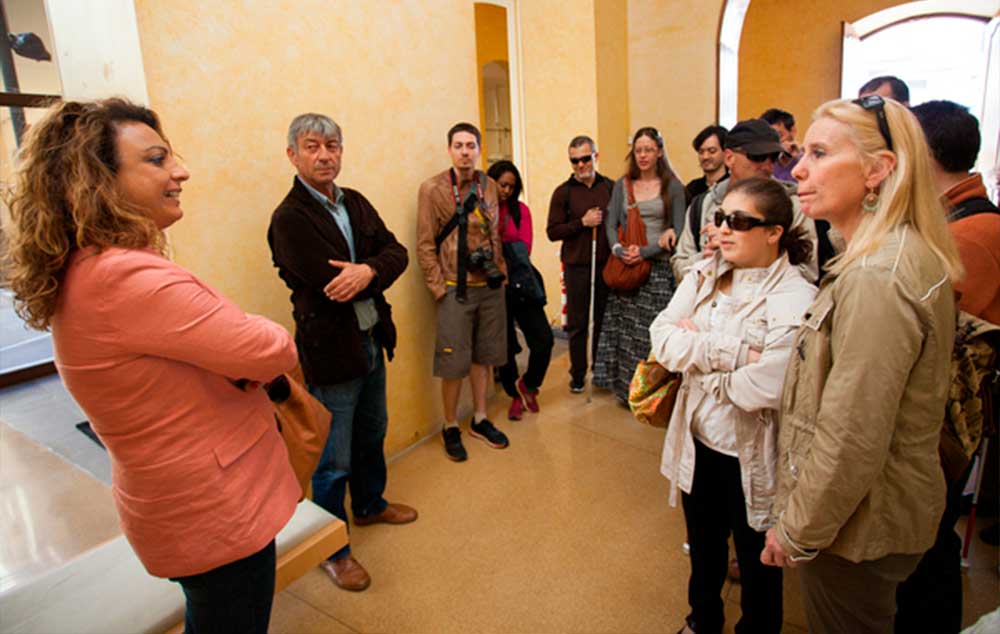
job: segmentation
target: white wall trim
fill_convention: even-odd
[[[731,129],[737,122],[738,112],[737,107],[739,83],[739,45],[745,18],[751,0],[727,0],[723,9],[722,22],[719,35],[718,51],[719,61],[718,94],[718,124]]]
[[[513,161],[521,171],[526,173],[527,165],[525,158],[526,139],[525,135],[522,72],[522,47],[519,4],[516,0],[478,0],[472,4],[490,4],[506,9],[507,46],[509,77],[509,86],[511,126],[511,145]],[[525,190],[522,196],[527,199],[530,179],[525,177]]]
[[[859,40],[890,24],[916,17],[944,13],[982,17],[988,20],[997,15],[1000,10],[1000,0],[962,0],[958,2],[954,0],[920,0],[892,7],[870,14],[850,24]]]
[[[134,0],[45,0],[46,11],[51,28],[63,94],[66,99],[84,100],[123,96],[146,106],[149,102],[139,38]]]

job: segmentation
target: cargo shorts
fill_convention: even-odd
[[[459,379],[468,376],[471,364],[488,365],[504,365],[507,360],[507,335],[505,294],[503,288],[491,289],[485,286],[467,287],[467,299],[464,304],[457,301],[454,287],[449,285],[446,295],[437,303],[437,329],[434,360],[434,376],[445,379]]]

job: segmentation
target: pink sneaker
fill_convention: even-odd
[[[522,419],[523,411],[523,404],[521,398],[517,397],[514,397],[509,408],[507,416],[509,420],[518,421]]]
[[[516,388],[524,402],[524,404],[531,412],[536,413],[540,410],[536,397],[538,393],[537,389],[532,391],[528,389],[522,378],[519,378],[516,384]]]

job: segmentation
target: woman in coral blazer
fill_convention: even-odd
[[[293,514],[300,492],[267,397],[259,385],[296,365],[295,343],[283,328],[261,317],[248,315],[187,271],[165,258],[163,230],[181,217],[180,191],[189,174],[173,155],[154,112],[118,99],[92,103],[61,103],[31,128],[25,142],[11,212],[14,221],[8,275],[21,314],[32,327],[52,329],[58,372],[109,451],[113,476],[113,491],[123,531],[150,574],[180,582],[187,600],[186,632],[267,632],[276,567],[274,537]]]

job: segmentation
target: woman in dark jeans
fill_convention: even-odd
[[[507,415],[510,420],[521,420],[525,406],[532,412],[539,412],[539,406],[536,398],[550,361],[553,344],[553,335],[542,303],[524,297],[510,285],[506,287],[508,343],[507,363],[498,370],[505,391],[512,399]],[[532,243],[532,227],[530,210],[527,205],[519,201],[523,186],[520,174],[512,162],[503,160],[491,166],[487,174],[497,182],[499,194],[499,232],[505,245],[523,241],[530,255]],[[515,331],[515,321],[520,328],[529,350],[529,359],[526,372],[520,378],[515,354],[521,351]],[[542,278],[536,274],[540,284]]]

